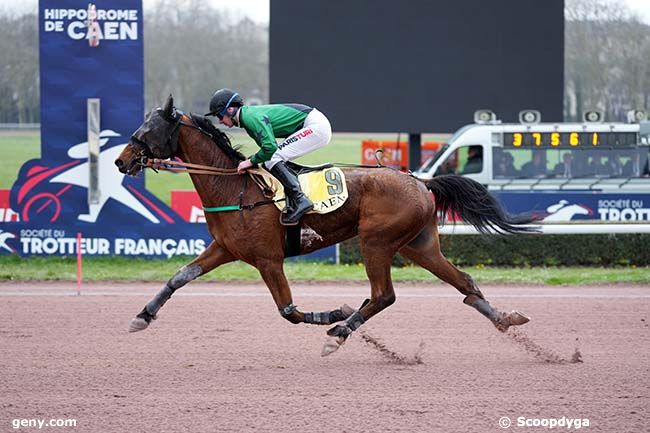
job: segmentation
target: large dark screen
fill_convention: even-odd
[[[271,0],[270,37],[270,97],[272,102],[300,102],[317,107],[329,117],[335,131],[386,132],[434,132],[453,131],[464,124],[471,123],[474,109],[491,108],[503,121],[515,121],[520,110],[531,108],[541,110],[543,121],[562,121],[564,31],[563,0],[472,0],[436,1],[412,0],[401,2],[393,0]]]

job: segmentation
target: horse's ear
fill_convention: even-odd
[[[170,94],[163,108],[163,112],[162,113],[164,118],[171,119],[173,114],[173,98],[171,94]]]

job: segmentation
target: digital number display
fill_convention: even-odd
[[[564,148],[579,147],[629,147],[638,144],[638,136],[636,132],[538,132],[526,132],[524,133],[504,133],[504,146],[518,148],[549,148],[560,147]]]

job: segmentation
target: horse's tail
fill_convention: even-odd
[[[476,228],[482,234],[495,233],[529,233],[539,231],[537,227],[524,226],[539,220],[529,214],[509,215],[501,205],[488,191],[483,185],[471,179],[455,175],[444,175],[435,177],[424,182],[427,188],[434,194],[437,210],[444,215],[455,215]]]

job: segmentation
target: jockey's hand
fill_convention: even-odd
[[[237,171],[239,174],[243,174],[246,170],[253,167],[253,163],[249,160],[251,159],[247,159],[239,163],[237,170]]]

